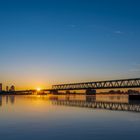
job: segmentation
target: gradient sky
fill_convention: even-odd
[[[53,84],[76,82],[115,79],[140,77],[140,7],[140,0],[4,0],[0,2],[0,80],[4,85],[9,85],[14,84],[17,89],[26,89],[39,87],[44,88],[48,87]]]

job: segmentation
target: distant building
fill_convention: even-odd
[[[15,91],[15,87],[16,86],[12,85],[9,90],[9,91],[14,92]]]
[[[2,83],[0,83],[0,92],[2,92]]]
[[[6,91],[8,92],[9,91],[9,87],[7,85],[6,87]]]

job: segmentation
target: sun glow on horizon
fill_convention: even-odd
[[[40,88],[35,89],[39,92],[40,90],[41,92],[41,88]]]

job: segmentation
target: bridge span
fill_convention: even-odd
[[[101,81],[89,82],[77,83],[67,84],[53,85],[52,88],[54,90],[83,90],[92,89],[90,90],[95,89],[109,89],[124,88],[140,88],[140,78],[137,78],[133,79],[127,79],[115,80]]]
[[[124,88],[128,89],[135,88],[140,88],[140,78],[137,78],[133,79],[128,79],[112,80],[103,81],[87,82],[77,83],[65,84],[53,85],[52,88],[48,89],[44,89],[40,91],[43,92],[45,92],[56,93],[57,95],[58,91],[62,91],[77,90],[86,90],[86,94],[87,92],[92,93],[94,93],[95,90],[95,93],[97,89],[117,89],[117,88],[119,89]],[[16,91],[12,93],[19,94],[32,94],[37,92],[37,90],[33,89],[35,90],[26,90]],[[9,93],[8,91],[7,93]]]

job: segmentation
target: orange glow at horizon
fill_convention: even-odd
[[[36,90],[39,92],[40,90],[41,92],[41,88],[38,87]]]

